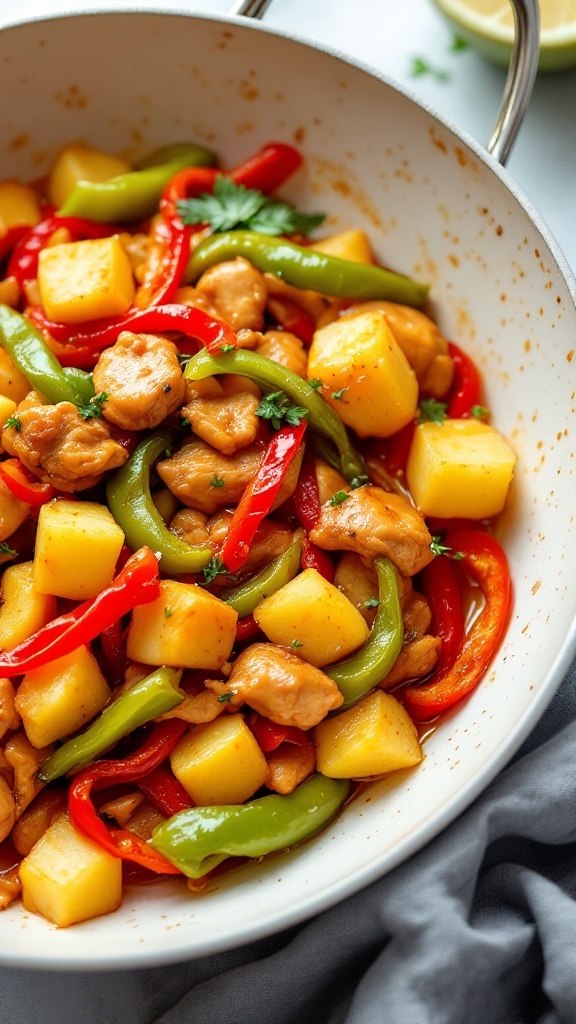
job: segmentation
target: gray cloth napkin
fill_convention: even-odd
[[[0,970],[0,1024],[206,1024],[533,1024],[576,1024],[576,661],[543,719],[512,763],[466,813],[426,848],[388,876],[305,925],[232,952],[170,967],[101,975],[47,973],[9,969]]]

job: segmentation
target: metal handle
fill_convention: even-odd
[[[508,158],[527,109],[537,74],[539,51],[540,17],[538,0],[510,0],[514,14],[515,30],[513,48],[502,102],[493,134],[488,143],[487,150],[498,162],[504,165]],[[257,19],[261,19],[272,0],[236,0],[229,13],[233,15]]]

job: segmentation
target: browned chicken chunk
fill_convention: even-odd
[[[270,519],[264,519],[259,526],[250,547],[250,553],[247,561],[242,569],[242,574],[248,574],[265,565],[284,553],[293,542],[295,535],[287,524]],[[213,545],[215,551],[221,548],[226,538],[232,517],[231,512],[221,511],[209,520],[207,525],[209,533],[209,543]]]
[[[256,414],[260,399],[260,393],[256,394],[248,390],[238,390],[237,379],[230,381],[225,375],[220,382],[213,380],[212,393],[207,395],[199,389],[188,386],[185,404],[180,413],[188,421],[193,432],[200,438],[224,455],[231,455],[239,449],[246,448],[254,442],[258,433],[260,422]]]
[[[70,492],[80,491],[95,486],[107,471],[121,466],[127,461],[128,453],[111,435],[109,427],[101,418],[83,419],[75,405],[65,402],[45,406],[38,395],[31,393],[19,406],[17,412],[20,428],[6,427],[2,433],[2,444],[9,454],[19,457],[24,465],[41,480],[63,491]]]
[[[351,492],[347,499],[336,507],[328,503],[322,506],[318,523],[310,533],[310,539],[320,547],[327,550],[351,550],[370,559],[383,554],[392,561],[403,575],[410,576],[420,571],[434,557],[430,549],[431,538],[423,517],[406,499],[398,495],[388,493],[377,487],[363,487]]]
[[[257,342],[254,351],[284,366],[302,378],[306,378],[308,361],[306,351],[303,343],[297,336],[288,331],[270,330],[263,335],[261,341]]]
[[[207,270],[199,279],[194,289],[188,292],[188,303],[197,306],[211,315],[221,318],[236,331],[245,328],[259,331],[263,325],[267,291],[263,275],[244,258],[240,257],[221,263]]]
[[[441,642],[440,638],[429,634],[422,636],[418,636],[404,645],[393,667],[383,681],[379,684],[381,688],[387,690],[406,681],[419,679],[429,673],[436,663]]]
[[[97,394],[103,393],[107,396],[103,408],[103,416],[110,422],[126,430],[136,431],[154,428],[180,407],[185,397],[185,383],[177,356],[176,346],[165,338],[155,335],[139,334],[123,331],[115,344],[101,354],[93,374],[94,386]]]
[[[34,747],[27,738],[23,730],[19,730],[5,743],[4,754],[6,761],[13,771],[13,791],[16,807],[16,814],[18,818],[40,790],[43,784],[38,780],[38,773],[42,764],[54,750],[54,745],[40,749]]]
[[[314,747],[284,743],[268,755],[268,776],[265,783],[266,787],[284,796],[290,793],[316,769],[316,753]]]
[[[261,451],[253,447],[243,449],[230,456],[223,455],[200,439],[185,443],[172,457],[157,463],[157,471],[164,483],[183,505],[211,514],[223,506],[237,504],[260,462]]]
[[[342,705],[343,698],[335,683],[319,669],[305,662],[289,650],[272,644],[256,643],[245,649],[234,662],[228,681],[229,690],[235,694],[233,700],[235,704],[246,703],[254,710],[277,724],[297,727],[307,730],[319,723],[328,713]]]

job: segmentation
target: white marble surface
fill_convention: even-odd
[[[452,33],[428,0],[273,0],[263,19],[269,25],[324,44],[350,55],[401,83],[438,112],[452,119],[484,145],[491,134],[505,81],[505,72],[487,63],[469,49],[454,52]],[[576,269],[576,189],[573,184],[576,170],[576,119],[572,116],[576,94],[576,71],[539,77],[525,122],[507,167],[544,218],[572,267]],[[206,0],[201,4],[178,0],[172,4],[157,0],[0,0],[0,26],[55,12],[121,8],[198,10],[224,14],[230,7],[228,0]],[[414,75],[414,60],[421,57],[431,71]]]

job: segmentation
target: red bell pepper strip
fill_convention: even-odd
[[[116,685],[123,681],[127,662],[126,646],[127,636],[127,631],[122,628],[122,620],[118,619],[103,630],[100,636],[100,645],[105,664],[105,674],[112,685]]]
[[[11,651],[0,653],[0,671],[6,678],[24,673],[65,655],[92,640],[110,625],[132,610],[135,606],[151,602],[160,595],[158,561],[149,548],[142,547],[129,560],[110,585],[95,598],[84,602],[71,611],[53,620]]]
[[[5,259],[12,251],[21,238],[28,232],[29,227],[22,225],[10,227],[0,239],[0,261]]]
[[[250,546],[260,522],[268,515],[278,494],[292,462],[301,445],[307,425],[305,419],[301,419],[298,426],[286,426],[279,430],[272,439],[253,478],[246,488],[232,518],[226,539],[221,552],[221,557],[228,571],[233,573],[242,568],[249,556]]]
[[[335,568],[329,554],[307,539],[304,545],[301,557],[301,563],[302,569],[313,568],[329,582],[333,582],[335,574]]]
[[[19,458],[10,458],[0,463],[0,477],[14,496],[29,505],[36,510],[53,498],[56,492],[52,486],[37,479],[22,463]]]
[[[247,720],[247,724],[252,732],[261,750],[265,753],[269,753],[279,747],[281,743],[286,742],[301,746],[311,746],[311,739],[306,732],[296,727],[279,725],[252,711]]]
[[[464,614],[461,588],[456,566],[447,555],[439,555],[422,570],[420,577],[423,591],[428,601],[432,614],[431,632],[442,639],[442,644],[435,669],[435,674],[452,667],[461,651],[464,640]]]
[[[307,311],[291,299],[283,296],[270,296],[267,301],[267,311],[282,329],[291,333],[301,340],[306,346],[310,347],[316,328],[315,321]]]
[[[307,449],[293,496],[294,511],[302,527],[309,533],[316,526],[320,515],[321,508],[314,455]]]
[[[163,813],[170,817],[179,812],[191,808],[192,802],[188,793],[166,764],[162,763],[138,781],[138,786],[154,806]]]
[[[448,398],[447,415],[452,418],[469,418],[471,408],[479,404],[480,398],[480,375],[474,363],[469,356],[453,343],[448,344],[449,353],[453,360],[455,372],[454,378]]]
[[[411,421],[389,438],[375,443],[375,454],[383,462],[384,468],[390,476],[397,477],[404,473],[413,439],[416,426],[416,419]]]
[[[236,628],[236,642],[244,642],[256,636],[260,631],[260,627],[252,615],[248,615],[238,621]]]
[[[298,150],[291,146],[284,143],[268,143],[256,154],[228,172],[234,182],[250,189],[256,189],[268,194],[274,191],[302,165],[302,157]]]
[[[7,276],[14,276],[22,289],[27,281],[37,277],[38,269],[38,260],[41,250],[45,248],[54,232],[60,228],[66,228],[70,233],[73,240],[101,238],[118,233],[119,229],[114,226],[101,224],[78,217],[66,217],[50,216],[26,232],[14,247],[7,267]]]
[[[137,836],[125,829],[109,829],[98,816],[91,800],[91,791],[141,779],[156,769],[171,752],[189,724],[178,719],[170,719],[156,725],[140,749],[126,759],[100,761],[81,772],[73,779],[69,792],[69,811],[71,820],[78,830],[117,858],[132,861],[154,872],[162,874],[180,874],[179,870]]]
[[[477,686],[501,643],[510,614],[512,591],[509,570],[505,554],[495,539],[488,534],[476,530],[447,536],[443,542],[464,556],[457,564],[464,567],[481,588],[485,599],[485,605],[473,624],[464,642],[461,652],[452,666],[446,666],[435,672],[429,681],[421,685],[409,684],[399,695],[411,717],[417,721],[426,721],[444,712]]]

